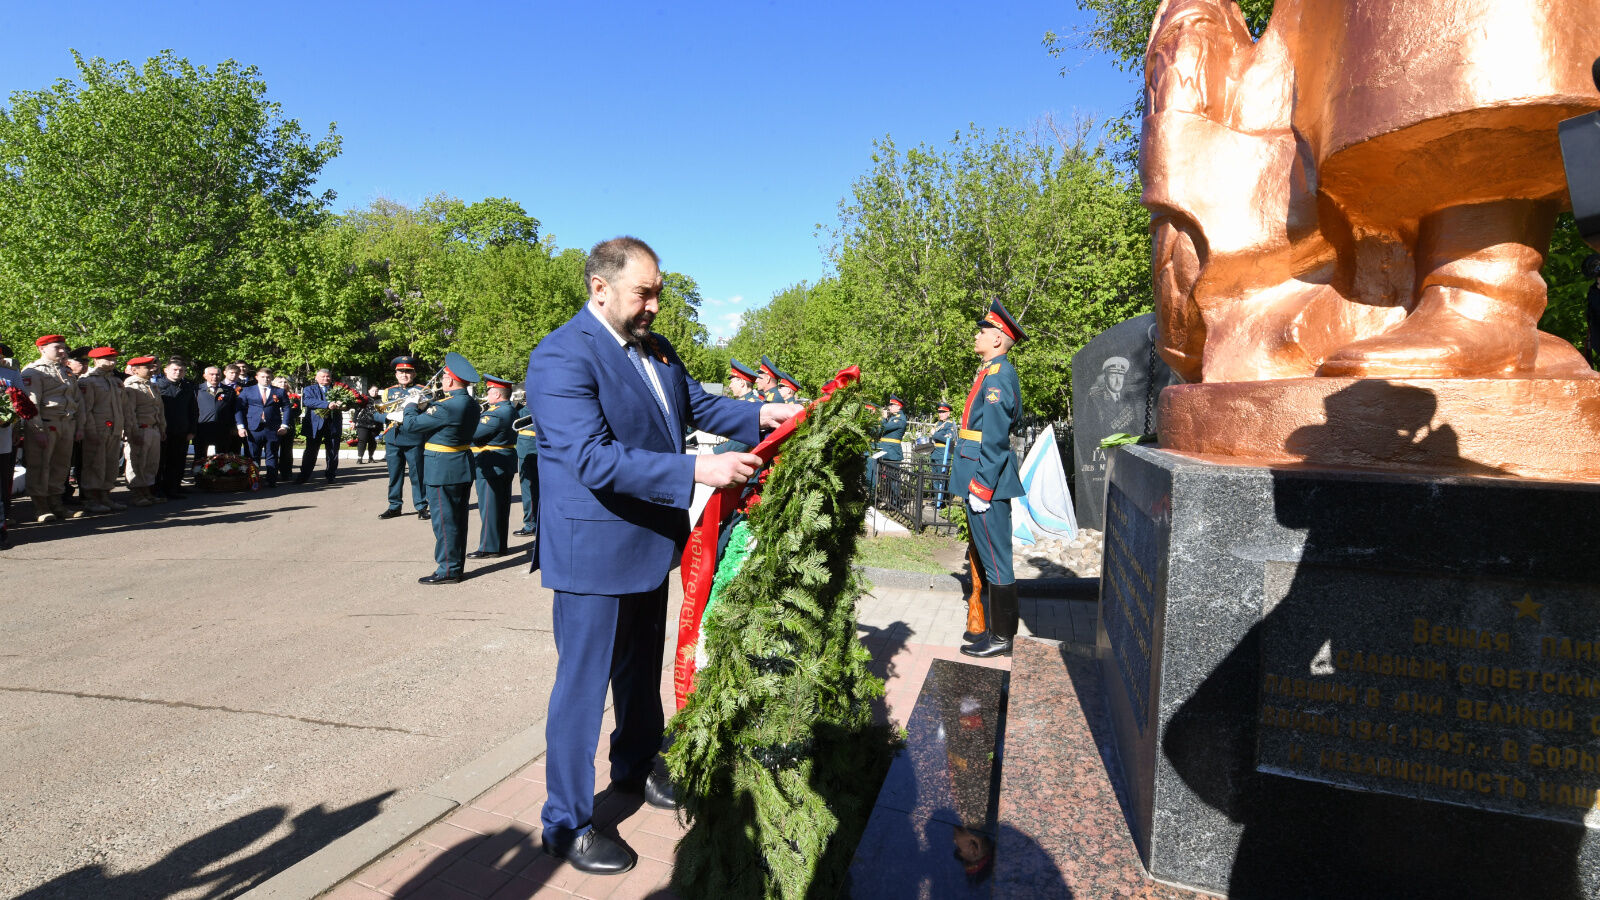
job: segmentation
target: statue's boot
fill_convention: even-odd
[[[966,629],[962,638],[969,643],[976,642],[986,634],[986,628],[983,601],[984,584],[981,565],[973,545],[969,541],[968,558],[971,586],[966,600],[967,606],[967,616]]]
[[[1554,206],[1544,202],[1507,200],[1445,209],[1422,220],[1416,255],[1421,287],[1416,306],[1400,324],[1386,333],[1349,344],[1330,355],[1317,371],[1318,376],[1374,378],[1459,378],[1525,376],[1534,373],[1542,342],[1536,326],[1546,304],[1545,284],[1539,273],[1553,224]]]

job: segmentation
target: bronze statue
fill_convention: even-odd
[[[1143,133],[1145,201],[1155,218],[1157,303],[1164,329],[1163,356],[1191,382],[1253,380],[1313,375],[1368,377],[1581,377],[1587,367],[1571,345],[1535,330],[1546,300],[1539,272],[1554,217],[1565,202],[1565,182],[1555,129],[1559,120],[1600,108],[1589,65],[1600,50],[1600,3],[1595,0],[1280,0],[1260,42],[1252,42],[1237,6],[1225,0],[1166,0],[1158,12],[1146,56],[1147,110]]]
[[[1191,384],[1167,391],[1162,403],[1213,406],[1227,393],[1191,390],[1204,385],[1294,379],[1533,379],[1557,382],[1542,394],[1565,396],[1597,376],[1571,344],[1536,329],[1547,299],[1540,271],[1556,214],[1568,203],[1556,128],[1560,120],[1600,108],[1589,65],[1600,52],[1600,0],[1279,0],[1266,31],[1254,42],[1231,0],[1163,0],[1146,53],[1146,115],[1142,132],[1143,200],[1152,214],[1155,289],[1161,356]],[[1235,448],[1263,458],[1300,458],[1267,439],[1236,436]],[[1438,385],[1440,415],[1448,416],[1470,387]],[[1227,453],[1220,445],[1201,448],[1197,434],[1174,434],[1179,449]],[[1334,385],[1298,388],[1314,408]],[[1255,386],[1252,403],[1273,395]],[[1514,464],[1503,472],[1534,474]]]

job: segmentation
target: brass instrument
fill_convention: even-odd
[[[437,372],[422,386],[411,386],[405,395],[374,406],[374,411],[384,415],[386,421],[397,424],[403,419],[405,406],[422,404],[424,408],[438,399],[442,389],[442,370]]]

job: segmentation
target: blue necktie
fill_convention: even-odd
[[[672,419],[662,396],[655,388],[647,372],[642,358],[636,345],[628,344],[626,350],[627,354],[634,367],[643,381],[647,392],[656,402],[658,407],[662,413],[670,434],[672,430]]]

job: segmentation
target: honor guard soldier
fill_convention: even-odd
[[[933,443],[932,470],[938,488],[935,499],[936,507],[943,509],[947,496],[944,489],[948,480],[950,458],[954,451],[954,445],[957,439],[957,426],[951,418],[952,405],[943,401],[936,405],[936,414],[938,423],[931,433],[930,438]]]
[[[122,386],[128,392],[130,415],[126,429],[129,448],[126,476],[135,506],[147,507],[161,501],[152,492],[159,469],[161,443],[165,438],[167,425],[161,395],[151,381],[156,361],[154,356],[142,356],[129,360],[130,375]]]
[[[888,399],[888,416],[883,420],[877,443],[877,449],[884,451],[883,462],[900,463],[903,459],[903,440],[907,425],[907,419],[903,412],[904,401],[896,395],[890,395]]]
[[[761,402],[761,397],[754,389],[754,385],[757,379],[756,373],[747,366],[735,359],[730,359],[729,388],[728,396],[750,402]]]
[[[388,476],[388,505],[379,518],[386,519],[402,516],[403,488],[408,469],[411,481],[413,504],[419,518],[429,519],[429,505],[424,493],[424,480],[425,464],[420,440],[408,435],[401,435],[398,428],[401,418],[398,412],[404,401],[415,388],[416,372],[416,360],[409,356],[400,356],[391,361],[395,371],[396,384],[384,390],[381,401],[390,412],[376,414],[386,424],[382,435],[387,447],[385,457]]]
[[[1017,595],[1012,563],[1010,499],[1024,494],[1017,461],[1008,438],[1021,412],[1020,385],[1016,371],[1006,353],[1026,335],[997,298],[979,323],[973,349],[982,358],[963,412],[949,487],[951,493],[965,498],[970,537],[969,553],[975,596],[980,595],[982,582],[988,585],[989,603],[984,613],[985,633],[977,636],[969,596],[969,644],[960,647],[963,654],[981,658],[1010,655],[1018,621]]]
[[[736,360],[730,360],[730,369],[729,378],[730,390],[728,395],[736,399],[757,403],[764,402],[764,396],[752,388],[752,384],[759,382],[759,376],[746,366]],[[739,441],[728,439],[714,447],[713,453],[748,452],[752,447]]]
[[[523,516],[522,525],[514,534],[518,536],[532,536],[537,535],[539,495],[537,427],[530,410],[526,406],[518,405],[515,409],[516,447],[518,471],[520,477],[521,499]]]
[[[36,340],[41,358],[24,367],[20,374],[21,388],[38,409],[38,416],[23,421],[28,469],[27,487],[37,521],[43,523],[84,516],[82,510],[67,510],[63,500],[63,490],[68,478],[74,442],[80,437],[80,397],[75,378],[67,364],[68,348],[62,335],[45,335]]]
[[[781,402],[781,396],[778,390],[778,369],[767,356],[763,355],[761,359],[759,370],[756,377],[755,386],[761,397],[763,402]]]
[[[509,401],[511,382],[485,374],[482,379],[488,389],[473,437],[472,453],[476,471],[475,483],[480,521],[480,542],[478,548],[466,556],[470,559],[491,558],[506,554],[512,481],[516,473],[515,409]]]
[[[129,398],[115,370],[117,350],[111,347],[97,347],[88,352],[93,368],[78,381],[83,404],[83,459],[80,476],[86,508],[91,514],[125,510],[127,506],[112,498],[110,493],[114,487],[121,458],[121,447],[127,419]]]
[[[450,352],[445,357],[441,381],[445,396],[432,404],[422,401],[402,407],[402,418],[396,435],[423,440],[423,479],[429,494],[429,507],[436,541],[435,556],[437,567],[433,574],[419,578],[421,584],[458,583],[463,577],[466,540],[466,520],[475,468],[470,450],[479,417],[480,406],[467,388],[480,377],[475,369],[461,354]]]
[[[797,380],[787,372],[780,370],[778,388],[784,402],[801,403],[806,402],[799,396],[800,388]]]

